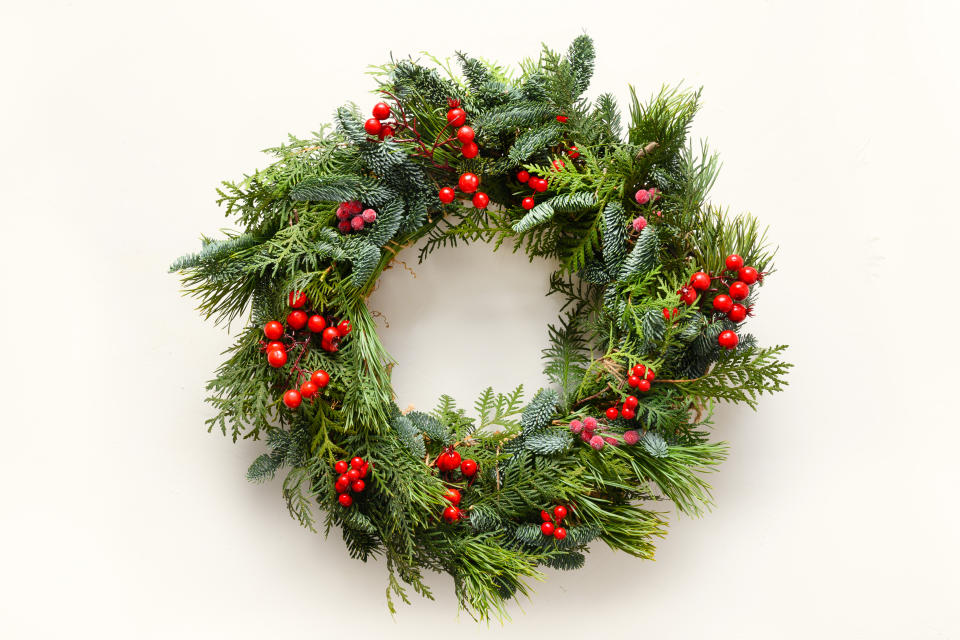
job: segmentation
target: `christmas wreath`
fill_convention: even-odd
[[[681,513],[697,515],[710,504],[709,486],[702,476],[725,458],[725,444],[709,440],[715,401],[755,404],[760,394],[781,390],[789,365],[781,360],[783,346],[762,347],[743,327],[773,266],[763,230],[751,216],[731,216],[706,202],[719,165],[706,146],[687,141],[700,93],[667,88],[642,101],[631,87],[626,123],[612,95],[584,98],[594,67],[594,42],[582,35],[563,54],[544,47],[537,60],[524,60],[517,71],[458,53],[459,76],[446,60],[397,60],[375,68],[379,97],[368,116],[352,105],[338,109],[333,127],[269,150],[276,162],[220,189],[219,202],[242,229],[217,240],[204,238],[201,250],[172,265],[206,317],[225,323],[243,315],[245,326],[208,388],[215,413],[207,425],[234,438],[264,438],[269,450],[251,463],[248,479],[259,482],[283,471],[282,492],[291,514],[305,527],[339,528],[354,558],[382,557],[388,570],[387,601],[408,600],[408,588],[430,598],[424,570],[450,573],[461,606],[477,618],[503,617],[507,600],[527,592],[543,567],[578,569],[593,542],[649,559],[666,523],[656,501],[670,501]],[[557,261],[549,290],[566,300],[562,316],[549,332],[544,371],[550,384],[524,402],[522,387],[503,394],[487,388],[468,413],[446,395],[434,411],[400,410],[390,389],[391,359],[380,342],[366,298],[402,249],[418,243],[420,260],[442,246],[484,241]]]

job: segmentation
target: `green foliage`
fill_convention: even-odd
[[[706,476],[726,456],[726,446],[710,440],[711,411],[718,401],[756,405],[760,395],[783,390],[789,368],[781,347],[765,347],[709,304],[723,280],[688,306],[680,301],[680,289],[698,269],[722,277],[726,254],[737,253],[763,274],[744,304],[754,309],[762,286],[773,271],[773,251],[755,217],[730,214],[707,201],[719,169],[717,154],[688,138],[701,93],[665,88],[644,102],[631,87],[628,119],[610,93],[591,102],[585,97],[595,66],[594,43],[580,35],[565,52],[548,49],[512,69],[458,52],[454,60],[393,60],[374,69],[379,99],[390,104],[396,131],[382,141],[365,133],[366,110],[347,104],[336,111],[335,126],[268,150],[270,166],[221,185],[218,202],[238,227],[218,239],[202,237],[199,249],[172,264],[204,317],[243,324],[208,388],[214,412],[207,425],[233,438],[265,439],[265,449],[246,471],[252,483],[282,477],[282,495],[292,517],[308,528],[339,529],[351,558],[384,558],[387,603],[409,602],[408,590],[430,598],[423,571],[449,572],[461,607],[476,618],[505,617],[507,600],[528,594],[542,567],[577,570],[596,541],[639,558],[651,558],[666,523],[649,503],[668,499],[683,513],[697,515],[712,504]],[[483,242],[556,262],[549,293],[562,299],[562,316],[548,327],[549,346],[543,351],[544,372],[551,384],[525,403],[522,386],[504,394],[487,387],[467,411],[444,394],[433,411],[399,411],[390,385],[392,365],[366,301],[382,273],[404,248],[419,244],[421,261],[438,248]],[[305,291],[309,312],[352,323],[335,351],[308,331],[287,331],[288,364],[276,369],[265,364],[263,324],[288,315],[287,293]],[[355,456],[372,462],[365,488],[346,509],[337,502],[335,462]],[[477,210],[465,197],[442,205],[436,192],[467,170],[478,175],[491,206]],[[451,101],[459,101],[475,131],[480,154],[464,159],[445,117]],[[319,368],[329,372],[331,382],[317,397],[290,411],[279,399]],[[338,232],[338,204],[354,200],[377,211],[377,220],[359,232]],[[596,451],[570,431],[570,420],[600,416],[599,433],[615,442]],[[564,540],[541,535],[540,512],[560,503],[569,507]],[[452,448],[479,465],[474,477],[437,469],[438,456]],[[514,178],[520,167],[549,181],[529,212],[519,205],[531,190]],[[646,394],[627,387],[628,369],[639,362],[657,373]],[[633,420],[607,420],[602,413],[632,393],[639,397]],[[463,518],[453,524],[442,520],[447,486],[461,490]],[[716,343],[721,330],[737,330],[741,345],[729,352]],[[657,188],[657,198],[642,206],[633,197],[638,189]],[[649,223],[639,234],[629,222],[641,214]],[[628,429],[640,434],[637,444],[626,445]]]

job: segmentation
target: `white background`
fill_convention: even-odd
[[[443,3],[125,2],[3,2],[0,11],[2,235],[2,472],[0,486],[0,636],[6,638],[143,638],[366,637],[509,637],[810,638],[950,638],[960,636],[957,541],[956,288],[958,97],[957,5],[947,2],[504,3],[449,0]],[[537,54],[540,40],[562,49],[584,28],[597,41],[598,65],[592,89],[625,95],[630,82],[645,96],[667,82],[706,87],[694,135],[708,137],[725,162],[713,200],[759,215],[782,250],[750,328],[766,343],[789,342],[794,369],[788,392],[764,401],[759,412],[727,407],[718,414],[717,435],[732,444],[730,459],[713,479],[717,509],[701,519],[675,518],[654,563],[595,548],[584,571],[550,575],[507,625],[485,627],[457,614],[449,578],[434,577],[437,602],[418,600],[391,619],[384,604],[385,567],[349,560],[337,533],[326,539],[299,528],[285,513],[278,482],[257,487],[244,481],[245,468],[263,446],[205,433],[204,385],[231,339],[224,330],[202,322],[165,265],[229,223],[214,204],[216,184],[266,163],[258,150],[315,129],[346,99],[372,105],[366,65],[426,49],[443,57],[459,49],[506,63]],[[550,266],[480,247],[439,253],[427,264],[389,271],[371,304],[391,323],[382,336],[400,364],[395,375],[399,403],[428,407],[445,391],[469,404],[483,386],[541,385],[539,353],[557,309],[543,295]]]

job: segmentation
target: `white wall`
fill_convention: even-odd
[[[359,632],[365,637],[531,637],[539,635],[688,638],[943,638],[960,636],[957,539],[956,288],[958,90],[955,4],[907,2],[457,3],[207,3],[11,2],[0,5],[2,230],[3,460],[0,518],[0,636],[7,638],[243,638]],[[327,540],[298,528],[285,514],[277,484],[250,486],[242,475],[262,445],[205,434],[204,386],[230,337],[200,320],[164,267],[206,234],[228,225],[213,202],[215,185],[264,163],[257,150],[318,127],[343,100],[371,103],[365,65],[424,49],[444,56],[458,48],[507,63],[537,52],[541,40],[563,48],[583,27],[596,39],[599,57],[593,91],[650,93],[666,82],[705,86],[705,105],[694,130],[721,151],[725,166],[714,199],[760,215],[781,247],[777,273],[764,289],[753,330],[766,342],[788,342],[796,367],[789,392],[764,401],[759,412],[727,407],[718,413],[717,434],[732,443],[731,457],[714,479],[718,509],[700,520],[675,519],[654,564],[596,548],[583,572],[551,575],[508,626],[485,628],[455,614],[449,579],[436,577],[437,602],[417,601],[392,620],[384,605],[385,568],[349,561],[337,534]],[[392,270],[372,303],[392,322],[383,339],[401,364],[396,373],[400,402],[428,406],[444,391],[469,404],[483,385],[537,387],[545,325],[556,313],[551,301],[539,304],[549,266],[476,248],[439,253],[412,275]]]

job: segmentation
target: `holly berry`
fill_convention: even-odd
[[[390,137],[394,136],[395,131],[393,127],[389,125],[382,127],[378,137],[381,141],[387,137]]]
[[[543,178],[538,177],[536,178],[531,178],[529,182],[530,186],[537,192],[543,192],[547,190],[549,185],[547,180]]]
[[[286,320],[288,325],[292,328],[296,330],[302,329],[307,323],[307,315],[304,311],[296,310],[289,313]]]
[[[361,479],[357,479],[352,483],[351,488],[354,493],[362,493],[365,489],[365,482]]]
[[[709,288],[711,281],[710,276],[706,273],[702,271],[698,271],[691,276],[690,281],[692,287],[698,291],[704,291]]]
[[[311,376],[311,381],[316,384],[318,388],[324,388],[329,384],[330,378],[329,374],[324,370],[320,369],[313,372]]]
[[[632,374],[641,378],[646,377],[647,368],[645,365],[637,363],[633,366],[632,370]]]
[[[466,122],[466,112],[460,108],[456,107],[448,110],[446,117],[449,125],[453,127],[461,127]]]
[[[568,117],[564,115],[558,115],[557,117],[556,115],[556,120],[561,123],[565,123],[568,121]]]
[[[381,133],[382,128],[382,124],[377,118],[371,118],[365,121],[364,126],[365,131],[370,135],[377,135]]]
[[[649,391],[651,387],[651,382],[647,379],[643,379],[639,381],[637,387],[638,391],[645,393]]]
[[[719,334],[718,339],[718,343],[723,347],[727,349],[733,349],[739,344],[739,337],[734,331],[726,330]]]
[[[472,197],[472,202],[475,208],[481,209],[486,208],[489,203],[489,197],[483,192],[478,192]]]
[[[721,313],[728,313],[732,308],[734,303],[733,300],[729,295],[721,294],[714,297],[712,304],[715,310]]]
[[[624,401],[624,407],[627,409],[633,409],[637,407],[639,403],[639,401],[637,397],[631,395],[626,397]]]
[[[351,458],[350,465],[352,469],[358,470],[362,468],[364,464],[364,460],[358,456]]]
[[[349,485],[347,481],[341,482],[342,481],[337,481],[334,486],[335,490],[338,494],[340,493],[344,493],[347,489]]]
[[[378,102],[380,103],[375,104],[372,110],[372,115],[379,120],[383,120],[389,117],[391,112],[389,105],[383,102]]]
[[[332,344],[339,339],[340,335],[338,329],[332,326],[324,329],[322,333],[322,340],[323,340]]]
[[[739,323],[743,321],[747,316],[747,312],[746,308],[742,305],[738,304],[734,304],[731,309],[728,313],[727,316],[732,322]]]
[[[749,287],[744,283],[740,281],[736,281],[729,286],[729,295],[734,300],[742,300],[748,297],[749,293]]]
[[[655,379],[656,376],[654,371],[652,368],[648,368],[646,374],[645,378],[651,382]]]
[[[296,409],[302,402],[302,397],[299,391],[295,390],[289,390],[283,394],[283,401],[286,406],[291,409]]]
[[[460,517],[460,511],[456,506],[450,506],[445,508],[443,512],[443,519],[448,523],[454,523],[458,521]]]
[[[460,454],[454,450],[451,450],[441,453],[436,462],[437,467],[442,471],[451,471],[460,466],[461,460]]]
[[[561,160],[557,159],[552,162],[552,165],[555,171],[559,172],[560,171],[565,167],[565,163]]]
[[[692,287],[683,286],[685,287],[681,287],[680,292],[681,299],[685,304],[689,306],[695,303],[698,295],[696,290]]]
[[[267,360],[269,365],[275,368],[282,367],[287,361],[287,355],[285,351],[280,349],[275,349],[267,352]]]
[[[452,487],[448,487],[445,492],[443,497],[454,505],[458,505],[460,502],[462,497],[460,491]]]
[[[543,522],[541,525],[541,531],[544,536],[550,536],[554,535],[555,525],[551,522]]]
[[[327,325],[326,320],[321,316],[316,314],[309,317],[307,324],[309,331],[314,333],[318,333],[323,332]]]
[[[621,412],[623,419],[627,420],[631,420],[635,418],[636,414],[635,410],[624,406]]]
[[[345,485],[345,486],[350,484],[351,480],[350,479],[346,474],[342,474],[338,479],[337,483]]]
[[[371,463],[369,463],[365,462],[363,466],[360,470],[360,477],[363,478],[367,477],[369,470],[371,466]]]
[[[562,505],[556,505],[553,510],[553,515],[556,521],[559,522],[564,519],[567,515],[568,511],[566,507]]]
[[[640,382],[641,382],[641,378],[639,376],[631,374],[627,380],[627,384],[632,387],[637,388]]]
[[[522,200],[521,205],[523,209],[528,210],[532,209],[535,205],[534,198],[530,197],[524,197]]]
[[[335,472],[341,475],[345,473],[348,469],[348,462],[341,460],[335,463],[334,468]]]
[[[474,173],[463,173],[458,180],[458,186],[461,191],[465,193],[472,193],[477,190],[479,183],[479,179]]]
[[[349,320],[343,319],[337,326],[338,337],[344,337],[349,334],[352,330],[352,325]]]
[[[546,522],[550,522],[552,520],[552,516],[549,512],[545,510],[541,510],[540,514],[542,521]]]
[[[440,189],[438,196],[441,202],[448,204],[452,203],[455,198],[455,190],[449,187],[444,187]]]
[[[307,301],[307,297],[305,293],[301,291],[291,291],[288,296],[288,305],[292,308],[298,309],[303,307]]]
[[[749,266],[745,266],[738,270],[738,279],[748,285],[754,284],[759,279],[759,275],[755,268]]]
[[[353,503],[353,498],[349,494],[345,493],[341,493],[338,498],[340,505],[346,508],[350,507]]]
[[[564,539],[567,535],[566,529],[562,527],[557,527],[554,532],[555,539],[560,540]]]
[[[279,321],[270,321],[265,324],[263,331],[266,337],[270,340],[278,340],[284,335],[284,327]]]
[[[580,154],[577,146],[573,145],[571,145],[569,151],[568,150],[568,155],[571,159],[575,159],[579,157]]]
[[[467,125],[459,128],[457,132],[457,138],[460,142],[465,143],[472,142],[475,136],[475,132],[473,128]]]
[[[616,407],[609,407],[605,413],[606,417],[610,420],[614,420],[618,418],[619,412]]]
[[[725,265],[728,270],[738,270],[744,266],[744,261],[742,257],[736,254],[730,254],[725,260]]]
[[[346,474],[348,481],[352,483],[360,478],[360,470],[353,468],[348,470]]]
[[[475,460],[469,459],[464,459],[460,466],[461,471],[464,476],[471,477],[477,472],[478,465]]]
[[[517,172],[516,177],[517,180],[522,183],[527,183],[530,178],[529,172],[525,170],[521,170]]]
[[[279,349],[280,350],[285,351],[284,343],[277,341],[273,341],[269,343],[264,351],[268,352]]]
[[[477,156],[479,152],[479,148],[477,144],[472,141],[462,143],[461,150],[462,155],[466,158],[471,159]]]
[[[300,392],[303,397],[309,399],[313,397],[317,394],[319,390],[318,386],[314,383],[309,380],[304,382],[303,382],[300,388]]]

